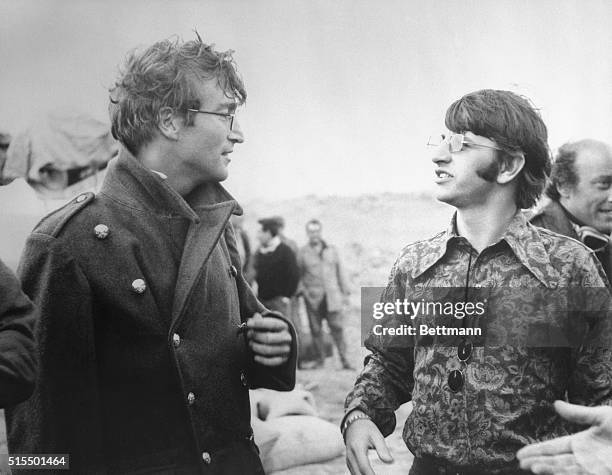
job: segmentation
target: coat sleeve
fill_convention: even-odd
[[[289,320],[279,313],[270,311],[261,304],[246,281],[242,272],[238,271],[236,282],[240,303],[241,320],[244,322],[256,312],[281,319],[287,323],[292,339],[290,357],[284,364],[274,367],[270,367],[259,364],[254,361],[254,356],[249,348],[249,372],[248,379],[252,390],[260,387],[282,391],[291,391],[295,386],[297,359],[297,347],[298,343],[295,329]],[[239,258],[232,227],[227,227],[225,235],[232,262]]]
[[[67,249],[55,238],[49,235],[33,233],[28,240],[20,264],[19,273],[26,293],[39,308],[40,316],[36,331],[39,352],[40,370],[33,396],[24,403],[6,409],[8,442],[11,453],[70,454],[70,469],[79,472],[86,469],[87,473],[105,473],[103,469],[101,435],[103,431],[100,418],[92,306],[92,295],[85,275]]]
[[[345,402],[345,415],[341,423],[341,427],[350,412],[354,410],[360,410],[369,416],[385,437],[392,433],[396,424],[395,410],[402,404],[411,400],[414,383],[413,371],[414,367],[414,348],[410,346],[392,344],[392,341],[384,337],[378,336],[371,332],[366,339],[365,346],[372,352],[366,358],[364,368],[358,377],[353,388],[348,395]],[[381,302],[393,302],[404,298],[405,288],[405,283],[396,263],[392,270],[388,285],[382,295]]]
[[[35,309],[32,303],[23,292],[18,280],[5,264],[0,261],[0,408],[15,404],[28,398],[33,392],[37,368],[37,360],[35,351],[34,332],[36,317]]]

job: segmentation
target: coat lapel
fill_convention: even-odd
[[[199,208],[200,221],[190,224],[179,268],[173,302],[171,331],[177,323],[184,311],[194,287],[197,283],[208,259],[213,249],[217,244],[237,203],[230,201],[211,206]]]

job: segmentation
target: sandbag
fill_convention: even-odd
[[[323,462],[338,457],[344,453],[344,446],[338,426],[319,418],[312,416],[298,415],[300,416],[282,416],[265,421],[266,429],[273,433],[277,433],[278,437],[271,447],[264,455],[262,450],[262,462],[266,473],[282,470],[297,466]]]
[[[288,415],[307,415],[316,416],[317,412],[314,397],[310,392],[299,388],[289,392],[274,391],[269,389],[262,388],[251,391],[252,414],[264,421],[275,418]]]

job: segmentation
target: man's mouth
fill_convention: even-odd
[[[440,169],[436,169],[435,172],[437,178],[441,179],[445,179],[452,178],[452,175],[445,171]]]

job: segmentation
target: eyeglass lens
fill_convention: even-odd
[[[464,136],[461,134],[453,134],[447,139],[450,147],[451,152],[455,153],[460,152],[463,146]]]
[[[447,382],[449,387],[453,392],[457,392],[463,387],[465,378],[463,372],[459,370],[453,370],[449,373]],[[473,349],[473,345],[470,341],[462,340],[458,347],[457,351],[457,355],[458,359],[462,362],[466,362],[471,356]]]

